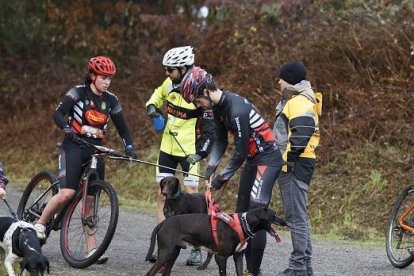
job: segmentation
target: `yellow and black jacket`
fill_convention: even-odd
[[[320,138],[319,123],[319,116],[321,115],[322,97],[321,93],[315,93],[311,88],[309,81],[302,81],[284,92],[281,100],[276,108],[276,117],[274,127],[274,131],[278,145],[283,155],[283,160],[293,168],[293,172],[298,179],[303,181],[309,183],[314,171],[316,157],[315,150],[319,143]],[[281,171],[287,172],[288,168],[285,164]]]
[[[155,89],[146,106],[152,104],[159,108],[167,101],[167,114],[166,123],[160,147],[160,150],[170,155],[183,157],[187,155],[196,153],[205,158],[211,150],[214,140],[215,133],[214,130],[214,121],[213,112],[209,110],[204,111],[198,108],[192,103],[187,103],[181,95],[179,85],[173,84],[170,78],[167,78],[162,85]]]

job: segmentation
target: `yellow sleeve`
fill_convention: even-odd
[[[146,103],[146,107],[151,104],[155,105],[158,108],[163,105],[163,104],[167,98],[168,94],[169,91],[172,86],[172,82],[170,78],[167,78],[163,83],[162,85],[156,88],[150,98]]]

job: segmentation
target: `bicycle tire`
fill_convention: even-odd
[[[404,231],[398,224],[398,219],[402,214],[406,210],[414,203],[414,186],[409,186],[402,191],[399,195],[395,204],[392,209],[388,224],[386,240],[386,250],[387,256],[390,262],[394,267],[402,269],[408,266],[414,262],[414,234]]]
[[[55,175],[48,171],[41,171],[32,178],[29,183],[26,187],[20,200],[17,211],[17,215],[19,219],[33,224],[37,221],[51,197],[57,194],[59,190],[59,185],[53,185],[59,182],[58,181]],[[53,216],[46,224],[46,237],[48,237],[50,233],[54,218]],[[47,191],[42,198],[39,198],[43,192]]]
[[[67,263],[74,268],[85,268],[95,263],[104,254],[111,242],[115,232],[117,225],[119,210],[118,198],[114,189],[109,183],[101,180],[96,180],[89,183],[89,189],[93,191],[93,195],[98,195],[99,190],[99,208],[97,211],[97,216],[90,216],[83,221],[79,210],[82,202],[82,194],[80,191],[69,205],[63,218],[60,236],[60,245],[62,254]],[[89,252],[86,243],[86,235],[94,237],[97,241],[95,253],[90,256],[87,256]],[[92,232],[92,234],[85,234],[85,232]],[[88,222],[92,227],[86,225]],[[109,218],[107,212],[110,212]]]

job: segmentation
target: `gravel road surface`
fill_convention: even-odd
[[[59,232],[53,232],[47,243],[43,248],[43,252],[49,259],[51,266],[50,275],[80,276],[87,275],[145,275],[152,265],[144,261],[149,244],[149,238],[153,228],[156,224],[156,217],[121,209],[117,230],[107,253],[109,260],[106,265],[96,265],[80,270],[69,267],[65,262],[60,252],[59,239]],[[314,269],[315,275],[337,276],[344,275],[414,275],[414,264],[403,270],[393,268],[387,258],[384,246],[368,245],[361,245],[339,241],[326,240],[322,238],[314,239]],[[262,268],[264,276],[275,275],[286,268],[288,256],[291,249],[290,237],[288,232],[281,232],[282,243],[278,244],[269,236]],[[173,268],[172,275],[188,276],[198,275],[203,276],[218,275],[218,269],[213,260],[206,271],[199,271],[192,267],[185,266],[185,262],[189,249],[182,251]],[[22,191],[8,187],[8,203],[16,210]],[[228,275],[235,275],[233,259],[229,257],[228,266]],[[0,203],[0,215],[9,215],[8,209],[4,203]],[[207,256],[204,251],[203,257]]]

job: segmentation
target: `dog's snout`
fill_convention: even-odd
[[[275,214],[274,216],[273,214],[273,218],[272,223],[278,225],[283,226],[287,226],[287,223],[285,222],[286,221],[280,218]]]

